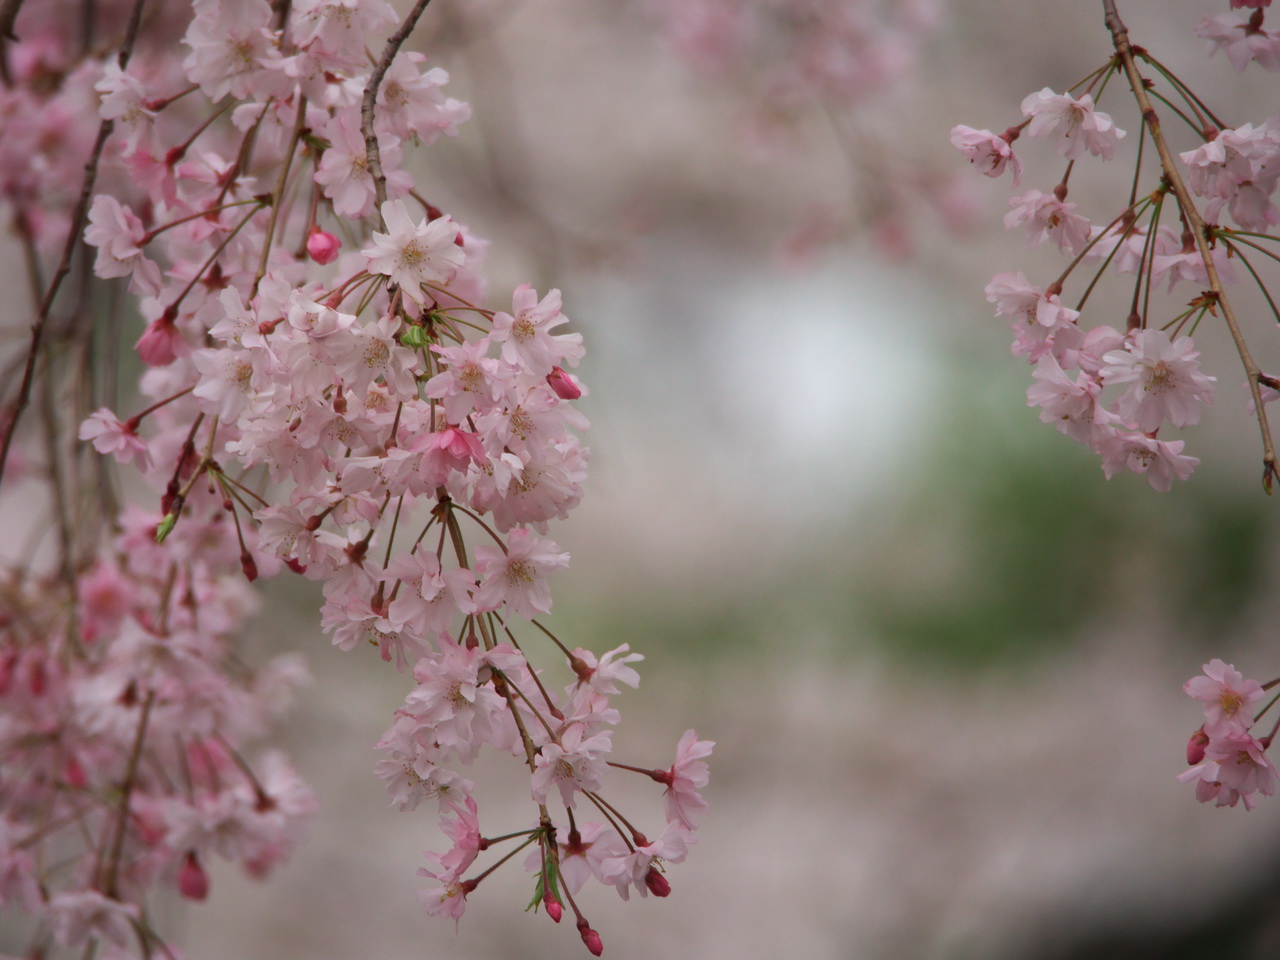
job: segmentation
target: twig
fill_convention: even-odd
[[[300,94],[298,98],[295,121],[291,137],[272,197],[271,211],[266,230],[260,261],[256,272],[250,299],[256,296],[260,282],[267,272],[271,246],[292,162],[306,120],[306,97]]]
[[[380,152],[374,127],[374,114],[378,90],[389,66],[425,10],[430,0],[418,0],[414,8],[388,40],[381,57],[370,76],[364,91],[361,112],[361,130],[366,144],[366,168],[372,177],[375,185],[376,208],[380,214],[382,204],[386,201],[386,176],[381,167]]]
[[[99,162],[107,141],[114,129],[113,120],[102,120],[96,141],[85,167],[85,176],[80,197],[71,218],[71,225],[59,264],[39,308],[36,319],[31,328],[31,341],[18,397],[5,428],[3,443],[0,447],[0,483],[3,483],[4,469],[20,417],[29,402],[36,365],[42,342],[44,330],[54,302],[64,279],[69,272],[72,258],[81,241],[81,235],[96,179]],[[137,35],[145,0],[135,0],[125,37],[118,56],[119,66],[123,69],[127,66]],[[14,3],[14,17],[20,4]]]
[[[12,86],[12,79],[8,68],[7,52],[4,48],[6,41],[19,39],[13,29],[24,0],[4,0],[0,7],[0,75],[6,86]]]
[[[100,890],[106,897],[117,898],[117,885],[129,813],[129,805],[139,766],[146,732],[155,697],[155,690],[149,690],[143,703],[132,747],[127,762],[125,776],[122,786],[115,831]]]
[[[1264,453],[1263,484],[1269,494],[1277,474],[1277,458],[1259,386],[1261,371],[1251,355],[1231,306],[1225,294],[1208,242],[1208,229],[1183,180],[1162,132],[1159,120],[1138,69],[1125,25],[1120,18],[1114,0],[1103,0],[1106,26],[1111,34],[1117,55],[1122,62],[1132,90],[1140,108],[1143,120],[1158,152],[1163,173],[1177,199],[1194,239],[1205,268],[1211,291],[1219,306],[1246,373],[1261,433]]]

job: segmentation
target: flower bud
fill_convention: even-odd
[[[334,235],[317,227],[313,227],[306,244],[307,251],[313,261],[322,265],[327,265],[337,259],[341,246],[341,241]]]
[[[247,550],[241,552],[240,558],[241,568],[244,575],[249,582],[255,581],[258,576],[258,570],[255,559]]]
[[[563,908],[560,902],[556,899],[549,889],[544,892],[543,902],[547,914],[554,922],[559,923],[563,915]]]
[[[582,396],[582,390],[579,384],[559,366],[554,366],[551,372],[547,375],[546,381],[559,398],[566,400],[575,400]]]
[[[402,345],[408,348],[416,350],[430,345],[431,339],[425,328],[422,326],[415,324],[410,326],[400,335],[400,341]]]
[[[158,544],[163,543],[165,539],[175,526],[177,521],[177,516],[172,512],[168,512],[156,527],[155,540]]]
[[[178,875],[178,887],[181,895],[191,900],[202,901],[206,899],[209,891],[209,878],[197,860],[195,852],[191,851],[187,853]]]
[[[1204,760],[1206,748],[1211,739],[1205,734],[1203,725],[1190,736],[1187,746],[1187,762],[1191,765],[1199,764]]]
[[[64,765],[64,780],[70,786],[77,789],[84,789],[89,785],[85,770],[76,757],[69,756]]]
[[[648,890],[657,897],[665,897],[669,895],[671,891],[670,885],[663,874],[655,867],[651,865],[645,877],[645,884]]]
[[[599,934],[594,929],[590,928],[585,918],[580,918],[577,925],[578,930],[584,943],[589,951],[595,956],[600,956],[603,951],[603,945]]]

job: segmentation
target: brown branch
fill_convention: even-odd
[[[380,217],[381,206],[386,201],[386,178],[381,165],[380,150],[374,128],[374,116],[377,94],[382,81],[392,61],[424,12],[430,0],[418,0],[413,9],[388,40],[381,57],[370,76],[364,91],[361,112],[361,128],[366,147],[366,168],[373,178],[375,187],[376,207]]]
[[[1177,200],[1193,236],[1207,274],[1210,289],[1219,306],[1246,373],[1261,433],[1264,453],[1263,484],[1269,494],[1277,474],[1277,459],[1259,384],[1262,372],[1252,357],[1220,278],[1209,245],[1209,230],[1181,176],[1161,129],[1158,117],[1138,69],[1126,27],[1119,16],[1115,0],[1103,0],[1106,26],[1112,36],[1114,46],[1141,111],[1143,121],[1159,154],[1162,171]]]
[[[285,190],[292,162],[306,120],[306,97],[299,93],[294,126],[272,197],[270,215],[267,226],[261,255],[250,296],[250,301],[256,295],[261,281],[267,272],[271,246],[281,207],[283,203]]]
[[[4,47],[7,41],[15,41],[19,39],[13,29],[24,0],[4,0],[0,7],[0,75],[6,86],[12,86],[12,80],[9,70],[7,52]]]
[[[100,890],[105,896],[116,899],[118,895],[117,886],[129,816],[129,806],[141,759],[143,745],[155,697],[155,690],[150,690],[144,699],[132,747],[127,762],[124,781],[121,786],[121,794],[113,838]]]
[[[29,402],[38,356],[41,348],[45,326],[62,283],[69,272],[73,255],[82,241],[81,236],[97,175],[98,167],[106,143],[114,128],[113,120],[102,120],[95,144],[85,167],[85,176],[80,196],[71,218],[71,225],[58,266],[38,310],[37,317],[31,328],[31,340],[18,398],[10,413],[0,451],[0,484],[3,480],[5,465],[20,418]],[[123,69],[127,66],[138,32],[145,0],[135,0],[125,37],[118,55],[119,66]]]

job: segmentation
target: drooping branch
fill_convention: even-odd
[[[373,178],[375,187],[376,208],[380,215],[381,207],[386,199],[386,176],[381,167],[380,152],[374,127],[374,117],[377,94],[383,79],[396,55],[424,12],[430,0],[418,0],[413,9],[388,40],[381,57],[370,76],[364,91],[361,112],[361,128],[366,148],[366,169]]]
[[[1260,389],[1261,371],[1252,356],[1226,294],[1209,246],[1209,230],[1183,179],[1162,131],[1159,119],[1138,68],[1126,27],[1118,14],[1115,0],[1103,0],[1105,23],[1141,111],[1142,119],[1158,153],[1163,174],[1178,202],[1194,240],[1207,274],[1210,290],[1220,309],[1245,370],[1262,436],[1264,454],[1263,473],[1264,487],[1269,494],[1277,474],[1277,460],[1270,428]]]
[[[18,396],[9,416],[0,450],[0,484],[3,480],[5,465],[20,418],[29,402],[38,358],[42,344],[44,329],[61,286],[70,269],[74,253],[82,241],[82,233],[96,180],[99,163],[107,141],[114,129],[113,120],[104,119],[86,165],[81,193],[73,212],[67,237],[58,266],[41,303],[31,329],[30,344]],[[122,70],[127,66],[137,37],[145,0],[136,0],[118,56],[118,64]]]

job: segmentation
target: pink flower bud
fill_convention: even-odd
[[[665,897],[669,895],[671,891],[670,885],[663,874],[651,865],[645,877],[645,882],[647,889],[657,897]]]
[[[28,660],[27,686],[31,694],[36,697],[42,697],[46,689],[47,675],[43,660]]]
[[[209,893],[209,878],[197,860],[195,852],[191,851],[187,853],[178,875],[178,887],[182,896],[195,901],[204,901]]]
[[[1205,734],[1203,725],[1190,736],[1187,746],[1187,762],[1191,765],[1199,764],[1204,760],[1206,748],[1211,739]]]
[[[14,652],[5,657],[0,663],[0,696],[8,692],[19,658],[18,654]]]
[[[560,903],[548,889],[544,893],[543,902],[547,914],[554,922],[559,923],[563,915],[563,909]]]
[[[174,322],[177,317],[167,310],[161,317],[151,322],[142,336],[134,346],[141,360],[149,366],[165,366],[172,363],[180,353],[186,353],[186,345]]]
[[[88,783],[87,777],[83,767],[75,757],[71,756],[67,758],[64,767],[64,778],[67,784],[72,787],[78,789],[83,789],[87,787]]]
[[[577,925],[579,932],[584,943],[591,954],[598,957],[603,953],[603,945],[599,934],[594,929],[590,928],[585,918],[580,918]]]
[[[327,265],[337,259],[341,248],[340,238],[315,226],[309,235],[306,246],[308,253],[313,261],[322,265]]]
[[[582,388],[560,366],[554,366],[551,372],[546,376],[546,381],[559,398],[566,400],[575,400],[582,396]]]

